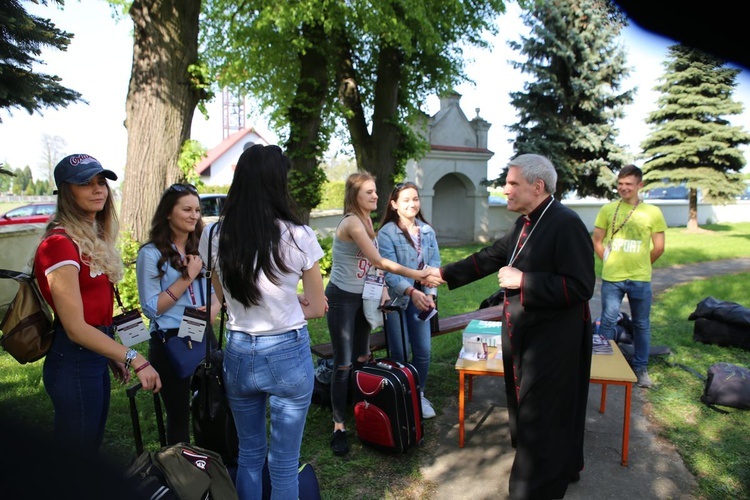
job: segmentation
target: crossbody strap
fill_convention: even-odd
[[[206,301],[206,309],[207,319],[205,335],[209,337],[206,343],[206,363],[210,362],[210,354],[211,344],[210,340],[212,336],[213,332],[211,309],[211,291],[213,272],[212,249],[213,245],[214,231],[219,225],[218,221],[212,225],[209,231],[206,271],[205,275],[206,283],[205,287],[207,300]],[[219,335],[217,340],[219,349],[221,349],[222,341],[222,335],[224,320],[223,306],[222,306]]]

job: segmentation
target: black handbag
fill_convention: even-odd
[[[211,305],[212,247],[213,235],[218,223],[211,225],[208,241],[208,254],[206,280],[206,310],[208,319],[204,336],[205,348],[204,356],[195,370],[191,383],[192,398],[191,405],[193,434],[196,445],[219,453],[227,466],[236,465],[239,453],[239,443],[236,427],[226,397],[223,378],[223,352],[221,348],[225,316],[225,310],[222,304],[220,316],[220,325],[217,345],[212,341],[215,337],[211,320]]]

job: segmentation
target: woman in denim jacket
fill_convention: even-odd
[[[390,195],[388,207],[381,222],[378,239],[381,256],[413,269],[422,269],[426,267],[440,267],[441,261],[434,229],[426,222],[421,212],[421,205],[417,186],[410,182],[397,184]],[[418,372],[422,390],[421,402],[424,419],[435,417],[435,412],[431,404],[424,396],[431,354],[431,337],[430,322],[419,318],[419,314],[436,308],[435,300],[438,289],[423,286],[411,279],[392,273],[386,273],[385,278],[390,296],[405,305],[404,315],[406,331],[402,332],[399,314],[388,314],[386,327],[391,358],[403,362],[407,361],[407,354],[403,352],[402,333],[405,337],[407,344],[411,346],[412,356],[411,362]]]

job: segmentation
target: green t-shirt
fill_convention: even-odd
[[[624,281],[629,279],[635,281],[651,281],[652,267],[650,258],[652,233],[665,232],[667,226],[661,210],[656,206],[641,202],[635,207],[623,201],[610,202],[601,208],[595,220],[595,227],[605,229],[604,245],[606,258],[603,265],[602,276],[603,280],[614,282]]]

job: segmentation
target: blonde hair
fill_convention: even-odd
[[[367,172],[356,172],[348,176],[345,186],[344,213],[351,213],[355,215],[361,220],[365,227],[368,234],[371,238],[375,238],[375,234],[373,229],[369,211],[362,209],[357,200],[358,195],[360,190],[365,183],[369,181],[375,182],[375,177]]]
[[[116,245],[119,229],[119,222],[114,208],[112,192],[107,183],[108,196],[103,209],[97,213],[93,224],[90,223],[85,212],[78,206],[73,196],[69,183],[63,182],[58,187],[57,211],[47,228],[48,231],[57,227],[65,229],[66,233],[77,244],[81,260],[91,267],[92,272],[106,274],[110,282],[115,283],[119,282],[123,276],[123,265],[121,257]]]

